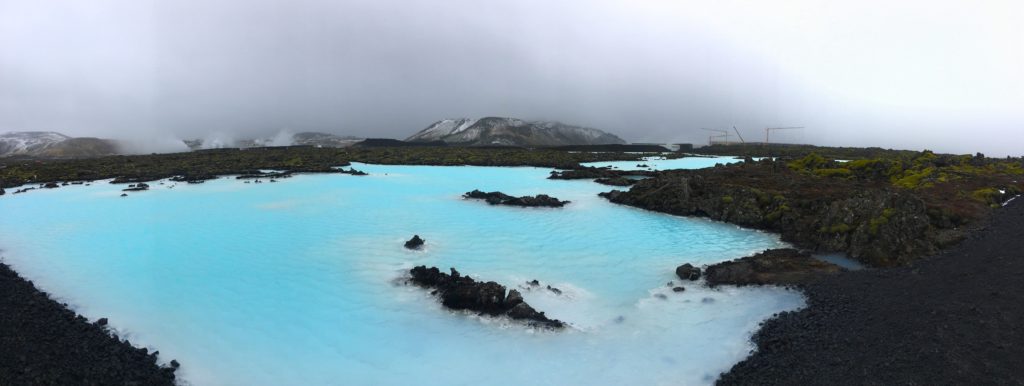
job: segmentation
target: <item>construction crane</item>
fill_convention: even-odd
[[[703,130],[721,133],[720,135],[709,135],[709,145],[713,143],[715,138],[724,138],[724,141],[727,145],[729,142],[729,131],[720,129],[716,129],[700,128]]]
[[[742,137],[738,131],[738,130],[734,125],[733,128],[736,134],[739,138],[741,142],[741,143],[745,143],[744,139]]]
[[[766,135],[765,144],[771,143],[770,142],[770,132],[778,130],[804,129],[803,128],[805,127],[766,127],[765,130]]]

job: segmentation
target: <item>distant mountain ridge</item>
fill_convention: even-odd
[[[55,132],[33,131],[25,132],[11,132],[0,134],[0,157],[18,156],[56,158],[68,158],[89,157],[116,154],[120,151],[116,141],[87,137],[76,138]]]
[[[231,147],[244,148],[274,146],[294,146],[335,147],[348,147],[363,140],[363,138],[351,136],[342,136],[334,134],[318,132],[303,132],[292,134],[283,132],[269,138],[241,139],[226,140],[222,138],[202,139],[188,139],[182,141],[192,150],[197,150],[207,148]]]
[[[514,118],[492,117],[476,119],[466,118],[441,120],[407,138],[407,142],[420,142],[443,141],[447,143],[468,146],[484,146],[493,145],[539,147],[575,145],[622,144],[626,142],[615,135],[596,129],[583,127],[548,121],[527,121]]]

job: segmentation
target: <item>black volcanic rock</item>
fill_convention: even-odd
[[[619,187],[629,186],[634,184],[638,181],[636,180],[624,177],[613,177],[609,178],[598,178],[593,181],[604,185],[615,186],[621,186]]]
[[[132,191],[144,191],[149,189],[149,185],[144,183],[137,183],[139,184],[135,184],[129,185],[129,187],[125,189],[121,190],[127,192]]]
[[[564,323],[558,320],[550,319],[545,316],[543,312],[538,312],[523,301],[521,294],[515,290],[510,290],[506,296],[506,288],[495,282],[479,282],[467,276],[463,276],[452,267],[450,275],[443,273],[436,267],[417,266],[410,270],[412,283],[425,288],[435,289],[444,306],[456,310],[468,310],[477,312],[483,315],[497,316],[504,315],[516,320],[522,320],[533,326],[554,329],[564,328]]]
[[[856,181],[810,177],[785,168],[785,163],[769,161],[692,170],[660,171],[656,176],[636,182],[628,191],[613,191],[599,194],[613,202],[676,215],[705,217],[742,226],[779,233],[783,240],[807,250],[842,251],[855,260],[877,267],[900,265],[934,252],[938,247],[949,244],[962,230],[936,227],[931,219],[943,216],[938,209],[930,209],[926,202],[908,189],[899,189]]]
[[[58,188],[61,186],[54,182],[50,182],[43,185],[43,188],[50,189]]]
[[[353,175],[358,176],[365,176],[369,174],[351,167],[347,170],[341,170],[341,173]]]
[[[293,176],[293,172],[289,171],[263,173],[259,171],[249,171],[251,172],[244,173],[237,176],[236,179],[242,180],[251,179],[266,178],[270,179],[271,178],[279,179],[284,178],[289,178]]]
[[[724,284],[745,285],[775,284],[780,285],[801,285],[824,276],[844,271],[839,266],[816,259],[809,254],[795,249],[786,248],[784,249],[771,249],[754,255],[731,261],[724,262],[708,266],[705,273],[707,283],[711,286],[715,286]]]
[[[113,335],[106,327],[106,318],[91,323],[40,291],[30,282],[20,277],[7,265],[0,263],[0,385],[175,385],[174,368],[161,368],[156,363],[157,355],[143,348],[137,348]]]
[[[675,273],[680,279],[692,281],[697,280],[701,277],[701,269],[693,266],[688,263],[680,266],[676,268]]]
[[[404,247],[410,249],[419,249],[425,244],[425,240],[421,238],[417,235],[414,235],[411,239],[405,242]]]
[[[722,385],[1020,385],[1024,379],[1024,312],[1024,257],[1024,201],[1015,200],[995,211],[992,218],[960,244],[941,253],[918,261],[913,266],[890,269],[865,269],[828,276],[802,287],[808,306],[797,311],[784,312],[765,322],[752,339],[758,348],[715,382]]]
[[[485,192],[478,190],[474,190],[464,194],[464,198],[477,199],[481,199],[492,205],[503,205],[529,207],[562,207],[571,201],[562,201],[554,197],[542,194],[534,196],[526,196],[518,197],[510,196],[501,192]]]
[[[600,179],[611,180],[617,178],[628,176],[656,176],[658,172],[643,170],[615,170],[605,167],[578,167],[570,170],[554,171],[551,172],[548,179],[562,179],[566,180],[581,179]]]
[[[202,183],[208,180],[211,180],[219,178],[215,175],[211,174],[186,174],[173,177],[169,180],[176,182],[184,182],[194,184]]]

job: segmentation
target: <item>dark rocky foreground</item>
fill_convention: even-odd
[[[752,356],[736,365],[717,382],[721,385],[816,385],[820,384],[879,385],[1024,385],[1024,289],[1024,201],[1014,200],[995,213],[984,229],[972,233],[965,241],[941,254],[921,260],[909,267],[880,270],[853,271],[831,276],[804,286],[809,305],[801,311],[784,313],[765,323],[753,339],[759,348]]]
[[[474,190],[463,194],[465,198],[485,200],[488,204],[495,205],[502,205],[528,207],[562,207],[571,201],[563,201],[553,197],[543,194],[532,196],[526,196],[516,197],[505,194],[501,192],[485,192],[478,190]]]
[[[433,293],[439,296],[444,306],[456,310],[469,310],[492,316],[504,315],[516,320],[521,320],[532,326],[554,329],[564,328],[564,323],[558,320],[550,319],[545,316],[544,312],[537,311],[524,301],[520,293],[516,289],[511,290],[506,294],[506,287],[495,282],[479,282],[468,276],[463,276],[452,267],[451,274],[445,274],[435,267],[417,266],[410,270],[411,282],[422,287],[434,289]]]
[[[8,265],[0,263],[0,385],[175,385],[174,368],[160,368],[155,362],[157,356],[110,335],[104,326],[107,320],[103,319],[94,324],[79,316],[34,287],[32,283],[21,278]]]

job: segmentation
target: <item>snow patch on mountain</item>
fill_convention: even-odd
[[[9,132],[0,135],[0,157],[4,156],[19,155],[30,155],[48,148],[71,138],[71,137],[55,132]]]
[[[547,121],[525,121],[517,118],[487,117],[478,119],[463,118],[457,119],[445,119],[435,123],[406,139],[411,142],[426,142],[440,140],[449,143],[464,145],[548,146],[606,144],[617,144],[626,143],[621,138],[600,130]]]

